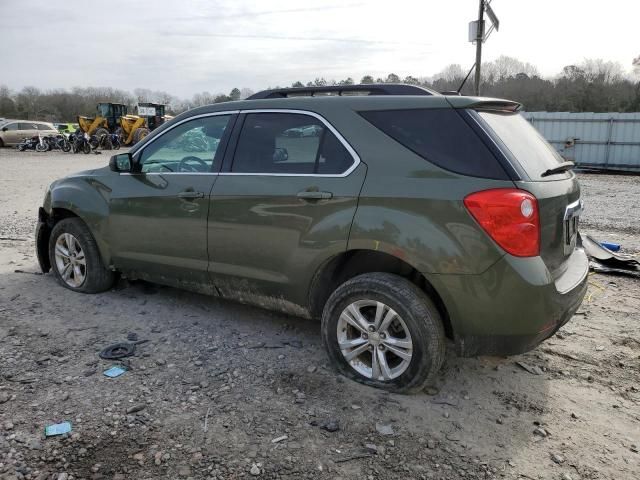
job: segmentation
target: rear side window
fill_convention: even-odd
[[[499,179],[508,179],[507,175],[493,154],[455,109],[412,109],[410,110],[392,110],[359,112],[363,117],[386,134],[421,157],[444,169],[469,176]]]
[[[55,129],[52,125],[42,124],[36,124],[38,130],[47,131],[55,130]]]
[[[557,166],[564,160],[556,151],[524,117],[518,113],[511,113],[484,111],[480,111],[479,115],[500,139],[532,180],[556,180],[570,174],[567,173],[545,177],[541,177],[542,173]]]
[[[246,115],[233,160],[232,172],[262,174],[266,173],[277,174],[341,174],[348,170],[355,160],[339,140],[323,122],[310,115],[287,113],[253,113]]]

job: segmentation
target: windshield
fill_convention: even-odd
[[[509,150],[532,180],[555,180],[565,178],[570,174],[562,173],[545,177],[540,176],[547,170],[557,167],[561,162],[565,161],[557,152],[520,113],[485,111],[480,111],[479,114]]]

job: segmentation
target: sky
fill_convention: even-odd
[[[104,3],[88,0],[0,0],[0,83],[16,90],[28,85],[44,89],[84,86],[108,86],[132,91],[136,88],[158,89],[185,98],[199,92],[229,92],[233,87],[259,89],[322,77],[338,80],[352,76],[357,82],[365,74],[384,77],[392,72],[400,76],[429,77],[453,62],[468,70],[475,60],[475,46],[468,42],[468,22],[477,17],[478,0],[306,0],[279,0],[259,1],[237,0],[112,0]],[[483,62],[505,54],[535,65],[543,76],[555,76],[565,65],[578,63],[588,57],[620,62],[630,72],[632,59],[640,55],[640,0],[492,0],[491,5],[500,20],[500,27],[484,44]]]

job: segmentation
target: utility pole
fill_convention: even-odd
[[[476,50],[474,94],[479,97],[480,94],[481,63],[482,47],[484,36],[484,20],[485,0],[479,0],[479,8],[476,41]]]

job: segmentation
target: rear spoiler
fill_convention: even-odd
[[[448,96],[447,101],[455,108],[465,108],[485,111],[506,112],[516,112],[522,109],[522,104],[514,101],[501,99],[460,96],[462,97]]]

